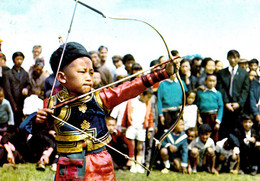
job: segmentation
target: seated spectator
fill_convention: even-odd
[[[38,110],[43,108],[43,100],[39,98],[40,94],[41,94],[41,90],[33,89],[31,95],[29,96],[24,100],[23,113],[25,117],[25,118],[29,115],[33,113],[38,111]]]
[[[201,170],[205,169],[209,172],[214,174],[218,174],[218,172],[215,168],[215,158],[216,160],[215,151],[215,145],[214,141],[210,138],[212,131],[209,125],[205,124],[203,124],[199,126],[198,131],[198,137],[197,137],[190,143],[188,147],[190,151],[190,158],[189,156],[190,161],[189,170],[192,170],[193,174],[197,172],[197,168],[198,166]]]
[[[8,100],[6,100],[4,95],[4,91],[2,87],[0,87],[0,135],[3,135],[7,130],[8,125],[14,125],[14,118],[12,109],[10,104]]]
[[[132,142],[128,139],[116,128],[117,126],[116,120],[113,118],[109,116],[106,117],[106,121],[107,127],[109,132],[112,137],[112,139],[109,145],[123,153],[127,155],[131,158],[134,159],[134,148]],[[128,161],[125,157],[118,153],[108,147],[107,146],[108,151],[111,155],[113,159],[114,168],[117,169],[126,169],[126,167],[130,167],[133,163],[133,161],[129,160]]]
[[[162,144],[162,147],[160,151],[160,155],[162,159],[164,165],[164,169],[160,171],[163,173],[169,173],[170,165],[170,163],[174,163],[173,164],[174,169],[178,171],[183,173],[187,173],[188,161],[188,151],[187,136],[184,131],[184,121],[181,119],[177,124],[175,128],[164,140]]]
[[[219,172],[229,172],[234,174],[238,174],[240,163],[240,148],[239,150],[240,144],[238,138],[233,135],[234,134],[229,134],[229,136],[228,137],[221,140],[216,143],[217,167],[216,167]]]
[[[189,145],[196,137],[196,131],[194,127],[191,127],[189,128],[185,131],[187,136],[187,141]]]

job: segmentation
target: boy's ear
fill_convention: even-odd
[[[65,84],[66,82],[66,76],[64,72],[60,71],[59,71],[57,76],[57,80],[58,79],[60,83]]]

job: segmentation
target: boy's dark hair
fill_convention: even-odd
[[[132,71],[135,70],[142,70],[142,67],[139,63],[135,62],[132,64]]]
[[[142,93],[144,96],[148,94],[153,94],[153,92],[152,88],[148,87],[150,88],[148,88]]]
[[[159,59],[155,59],[157,60],[152,60],[150,63],[150,67],[154,66],[155,65],[160,64],[160,63]]]
[[[240,58],[240,55],[238,51],[236,50],[230,50],[227,55],[227,58],[230,57]]]
[[[101,49],[106,49],[108,52],[108,48],[105,46],[101,45],[98,49],[99,52]]]
[[[186,98],[192,93],[195,93],[197,96],[197,94],[196,90],[193,89],[185,92]]]
[[[61,62],[60,69],[61,70],[68,65],[73,61],[78,58],[83,57],[87,57],[91,59],[90,55],[89,54],[85,48],[80,44],[76,42],[69,42],[66,44],[66,48],[64,53],[63,58]],[[59,63],[63,50],[65,44],[62,44],[56,51],[55,50],[51,56],[50,60],[50,64],[53,72],[56,74],[58,67]]]
[[[205,80],[207,80],[207,78],[211,76],[215,76],[217,79],[217,75],[214,73],[212,74],[206,74],[206,79]]]
[[[198,130],[198,134],[200,134],[211,133],[212,131],[211,127],[207,124],[203,124],[199,126]]]
[[[252,122],[254,118],[252,114],[247,113],[243,113],[240,117],[240,121],[242,122],[246,120],[252,120]]]
[[[113,117],[109,115],[106,115],[105,119],[106,121],[109,120],[115,120],[115,121],[117,120]]]
[[[238,138],[232,134],[229,134],[227,138],[228,138],[227,141],[226,148],[231,149],[233,149],[235,147],[239,147],[240,145]]]
[[[12,60],[14,61],[17,56],[22,56],[24,60],[25,55],[24,57],[24,54],[21,52],[15,52],[12,56]]]
[[[195,127],[191,127],[189,128],[185,131],[186,133],[187,135],[189,131],[190,132],[194,131],[195,133]]]
[[[134,56],[130,54],[125,54],[127,55],[124,55],[122,60],[123,62],[124,65],[127,61],[131,60],[134,60],[135,61],[134,57],[132,57]]]
[[[249,65],[253,63],[256,63],[258,66],[259,62],[257,59],[253,59],[249,61]]]
[[[171,50],[171,54],[172,56],[176,56],[180,53],[176,50]]]

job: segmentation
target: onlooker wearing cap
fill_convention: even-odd
[[[44,99],[44,84],[45,80],[47,77],[44,73],[43,75],[43,70],[44,64],[41,58],[37,58],[36,61],[35,65],[32,67],[32,71],[30,72],[29,73],[29,78],[31,86],[31,92],[38,92],[39,98]]]
[[[243,68],[244,70],[248,71],[249,66],[248,61],[247,59],[240,59],[240,61],[238,63],[239,67]]]
[[[23,111],[22,113],[23,108],[24,100],[28,94],[29,91],[31,87],[29,80],[29,76],[28,74],[21,66],[24,60],[24,54],[21,52],[15,52],[12,57],[14,64],[13,68],[7,72],[6,73],[4,79],[4,86],[6,98],[10,101],[14,114],[15,126],[19,126],[22,121],[23,115]]]

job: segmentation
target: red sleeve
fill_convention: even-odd
[[[164,68],[160,70],[156,70],[141,77],[138,77],[131,81],[128,81],[114,88],[110,88],[104,89],[100,91],[100,95],[104,105],[107,109],[111,109],[117,105],[127,100],[135,97],[145,91],[147,87],[149,87],[158,82],[169,77]]]

